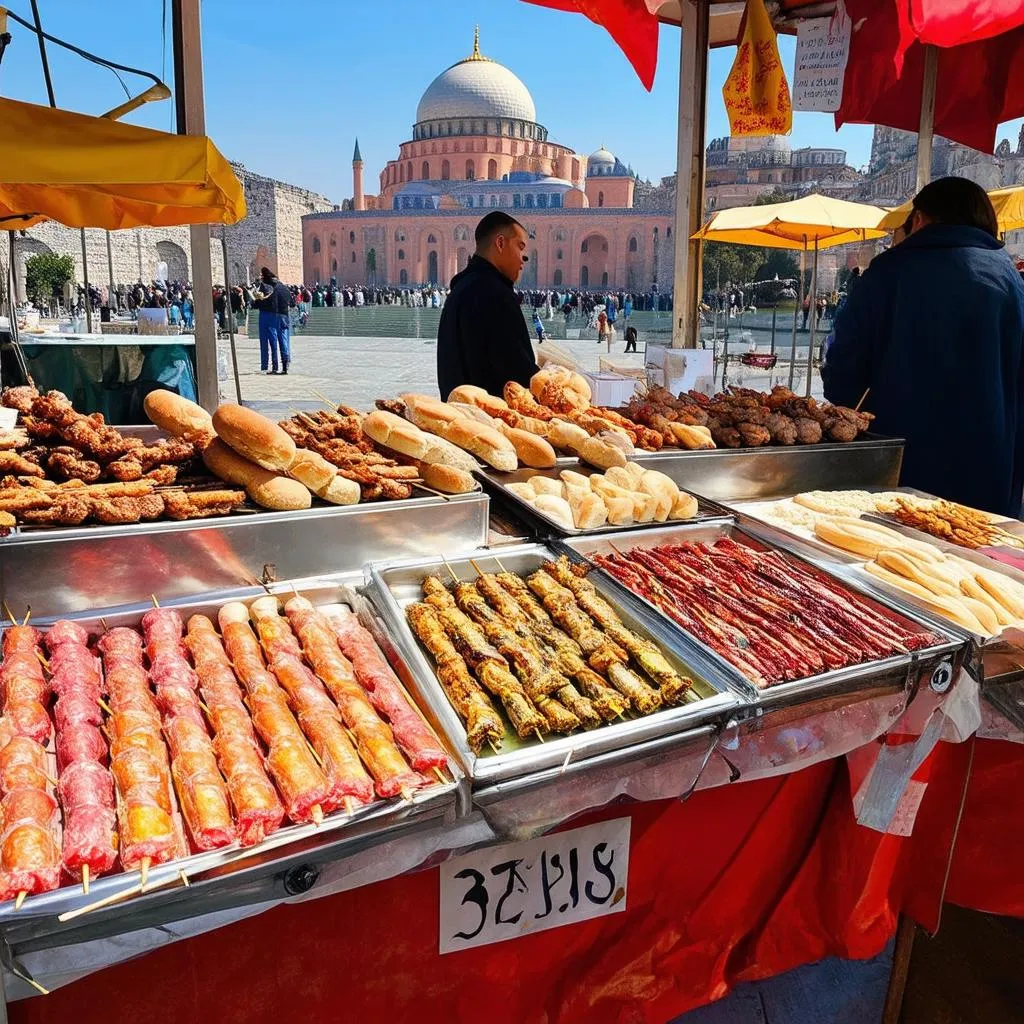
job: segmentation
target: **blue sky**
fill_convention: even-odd
[[[289,6],[260,0],[208,0],[203,5],[207,131],[224,153],[257,172],[312,188],[337,201],[350,195],[352,141],[358,135],[370,189],[375,188],[376,175],[410,133],[419,96],[438,73],[470,52],[474,24],[481,24],[481,51],[511,68],[530,87],[540,118],[555,139],[586,154],[603,144],[652,181],[675,170],[679,32],[663,26],[657,79],[649,95],[607,33],[582,17],[539,8],[518,0],[437,0],[429,5],[411,0],[302,0]],[[38,0],[44,26],[50,33],[124,64],[146,68],[172,84],[170,37],[162,32],[163,0],[102,0],[83,15],[83,0]],[[125,93],[112,74],[50,47],[58,105],[97,114],[122,102]],[[13,24],[14,40],[0,66],[0,94],[41,103],[47,102],[36,42],[30,33]],[[871,127],[849,125],[836,134],[829,114],[795,114],[792,145],[841,145],[854,166],[866,164],[870,151]],[[729,133],[720,91],[736,51],[730,48],[712,53],[709,86],[709,139]],[[172,101],[147,106],[129,120],[173,130]],[[784,37],[780,43],[786,67],[793,69],[794,40]],[[30,18],[29,0],[7,0],[16,13]],[[133,93],[144,88],[139,79],[126,79]]]

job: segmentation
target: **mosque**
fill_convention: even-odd
[[[377,195],[364,193],[363,164],[357,140],[353,160],[353,195],[334,210],[302,217],[304,278],[308,282],[335,280],[339,284],[411,285],[448,282],[472,255],[474,226],[489,209],[505,209],[522,222],[530,234],[530,259],[519,285],[524,288],[622,289],[637,292],[672,289],[672,193],[641,182],[632,169],[602,146],[587,158],[553,139],[539,119],[529,90],[512,71],[480,53],[478,33],[471,54],[435,77],[420,99],[411,135],[380,174]]]

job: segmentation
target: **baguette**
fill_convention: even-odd
[[[421,462],[417,464],[424,484],[442,493],[457,494],[470,492],[476,488],[476,482],[473,476],[462,469],[442,464]]]
[[[280,426],[251,409],[231,402],[220,406],[212,415],[212,423],[217,434],[227,445],[244,458],[269,471],[282,472],[288,469],[296,454],[296,443]]]
[[[889,571],[874,563],[870,562],[864,567],[867,572],[886,583],[916,598],[930,610],[977,635],[984,635],[985,630],[982,624],[972,612],[959,600],[936,595],[921,585]]]
[[[1014,580],[992,571],[976,566],[974,570],[974,577],[982,588],[996,600],[1017,620],[1024,619],[1024,588]]]
[[[556,465],[556,454],[550,443],[545,439],[525,430],[514,428],[498,419],[495,424],[498,431],[512,443],[518,458],[522,464],[531,468],[550,468]]]
[[[1006,608],[997,600],[985,591],[973,576],[965,574],[959,583],[962,594],[983,604],[990,609],[995,616],[1000,627],[1012,625],[1016,621]]]
[[[625,467],[628,460],[625,454],[619,447],[594,437],[589,437],[578,447],[578,454],[581,460],[601,469],[606,469],[614,467]]]
[[[716,447],[708,428],[688,425],[676,422],[669,422],[669,429],[674,440],[682,447],[689,450],[712,449]]]
[[[220,438],[215,438],[202,453],[204,463],[210,471],[221,479],[244,488],[248,496],[257,504],[265,508],[276,510],[297,510],[311,508],[312,500],[309,490],[300,482],[267,470],[251,462],[240,455]]]
[[[143,401],[144,409],[151,422],[173,436],[189,440],[201,447],[215,436],[212,418],[207,411],[195,403],[162,387],[148,393]]]
[[[556,448],[576,453],[578,449],[590,436],[588,432],[581,427],[563,420],[556,420],[551,423],[547,438],[550,444]]]
[[[330,463],[317,453],[300,447],[288,471],[288,475],[303,484],[311,491],[315,493],[327,487],[337,474],[337,467]]]
[[[447,440],[478,457],[499,471],[512,472],[518,467],[518,457],[515,449],[511,442],[496,430],[467,418],[460,418],[449,422],[442,435]]]
[[[406,406],[406,413],[410,421],[423,430],[443,436],[448,426],[454,421],[466,418],[465,414],[438,400],[424,395],[410,393],[399,396]]]
[[[358,483],[337,473],[328,484],[316,491],[317,496],[323,500],[333,504],[344,505],[357,504],[361,498],[361,489]]]
[[[917,583],[935,594],[957,599],[961,594],[959,586],[950,582],[947,578],[937,572],[929,572],[925,568],[902,552],[887,550],[882,550],[877,554],[875,559],[881,566]]]
[[[491,395],[484,389],[470,385],[462,385],[453,390],[448,397],[448,403],[458,402],[478,408],[492,417],[501,420],[511,427],[519,427],[520,414],[510,408],[508,404],[503,398]]]
[[[431,448],[432,437],[410,422],[389,412],[376,410],[363,418],[362,427],[365,434],[379,444],[415,459],[424,459]]]
[[[996,635],[1003,630],[994,611],[985,603],[968,596],[962,596],[958,599],[966,608],[981,624],[983,628],[982,632],[991,635]]]

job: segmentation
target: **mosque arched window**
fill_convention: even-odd
[[[638,251],[638,239],[634,236],[629,239],[628,248],[628,252],[634,253]]]
[[[405,260],[406,256],[404,249],[399,249],[397,253],[397,257],[399,261]]]
[[[406,163],[406,181],[413,181],[413,165],[411,160]]]
[[[556,286],[561,286],[563,281],[562,270],[559,268],[554,271],[553,278],[553,284]]]
[[[542,208],[546,208],[548,204],[548,196],[545,194],[541,194],[537,196],[537,203],[538,207]]]
[[[336,274],[338,268],[337,259],[333,259],[331,266],[332,274]]]
[[[405,232],[401,230],[397,230],[395,233],[395,242],[405,242],[406,238]]]
[[[497,207],[499,204],[498,196],[492,194],[490,198],[490,207]]]
[[[312,239],[312,252],[315,254],[321,252],[321,245],[320,240],[316,235]]]
[[[356,262],[356,253],[353,251],[351,255],[351,262],[354,263]]]
[[[489,180],[496,180],[498,176],[498,169],[496,160],[492,158],[488,162],[487,176]]]
[[[469,181],[475,180],[475,168],[474,161],[471,159],[466,161],[465,174],[465,179]]]
[[[535,198],[532,193],[528,193],[525,197],[525,208],[534,208],[535,204]]]
[[[472,209],[474,206],[474,196],[468,196],[466,200],[466,207]]]
[[[581,254],[585,254],[588,252],[589,244],[588,240],[584,240],[581,245]]]
[[[604,207],[604,195],[603,191],[599,191],[598,196],[598,204],[597,202],[598,207]]]
[[[513,200],[513,208],[522,208],[522,197],[520,193],[515,193],[512,198]]]
[[[555,259],[559,261],[563,259],[563,250],[559,248],[556,250]]]
[[[429,161],[423,160],[421,167],[421,177],[424,181],[430,179]]]
[[[356,240],[355,232],[350,230],[349,234],[349,238],[350,244],[354,244]]]
[[[463,226],[455,228],[454,235],[454,239],[456,242],[468,240],[468,229]]]
[[[400,271],[399,280],[400,285],[408,285],[408,271],[403,267]]]
[[[560,194],[556,193],[551,195],[550,200],[550,207],[555,208],[560,208],[562,204],[562,199]]]
[[[442,161],[441,168],[441,180],[450,180],[450,166],[449,161],[446,159]]]

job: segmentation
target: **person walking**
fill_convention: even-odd
[[[261,269],[261,280],[255,305],[259,311],[259,326],[261,373],[287,374],[291,360],[289,331],[290,327],[289,315],[290,291],[267,266]]]
[[[626,340],[625,352],[637,352],[637,345],[638,335],[637,330],[634,326],[630,325],[625,327],[625,342]]]

